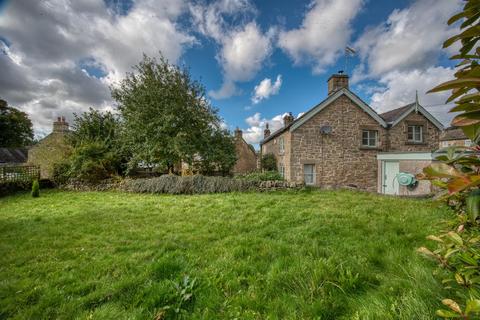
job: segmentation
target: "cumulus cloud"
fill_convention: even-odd
[[[299,28],[280,32],[278,42],[280,47],[293,59],[294,63],[299,65],[306,64],[312,64],[314,73],[320,73],[324,71],[325,67],[334,63],[338,57],[343,51],[349,40],[353,31],[351,24],[353,19],[361,9],[363,4],[363,0],[315,0],[311,5],[303,20],[302,24]]]
[[[265,32],[262,31],[255,21],[253,21],[256,11],[249,1],[243,0],[221,0],[207,6],[197,5],[190,6],[190,10],[200,33],[215,40],[221,47],[220,51],[216,57],[222,68],[224,77],[222,86],[218,90],[209,92],[210,96],[216,99],[220,99],[227,98],[240,92],[234,83],[238,82],[250,81],[262,67],[266,59],[270,56],[273,49],[272,42],[276,32],[275,28],[271,28]]]
[[[36,1],[19,0],[8,2],[0,20],[0,44],[4,47],[0,51],[0,74],[1,94],[10,104],[28,112],[33,121],[36,132],[49,131],[52,119],[59,115],[69,115],[72,111],[81,112],[92,106],[103,110],[112,106],[108,86],[122,78],[131,67],[140,61],[143,53],[154,57],[160,50],[171,62],[176,62],[187,47],[196,44],[196,39],[181,28],[178,23],[180,16],[188,9],[184,1],[170,0],[155,1],[151,0],[137,0],[129,10],[121,15],[111,9],[103,0],[75,1],[52,0]],[[79,64],[86,59],[100,69],[102,76],[90,74]]]
[[[283,127],[283,117],[289,113],[279,114],[269,119],[263,117],[258,112],[253,115],[245,119],[245,121],[249,126],[247,129],[243,130],[243,136],[247,143],[253,144],[257,144],[263,139],[264,131],[267,123],[269,124],[269,128],[272,133],[278,130]]]
[[[282,84],[282,76],[278,75],[274,83],[272,85],[272,81],[270,78],[266,78],[262,80],[259,84],[254,87],[254,92],[252,98],[252,103],[257,104],[263,100],[269,98],[270,96],[278,94]]]
[[[395,9],[384,23],[367,29],[356,42],[355,46],[363,63],[357,71],[354,81],[366,77],[375,77],[382,76],[386,73],[392,71],[410,70],[428,67],[435,63],[441,52],[442,43],[456,31],[456,27],[446,25],[447,19],[460,9],[462,0],[421,0],[402,10]]]
[[[397,71],[393,71],[380,78],[378,81],[381,87],[377,88],[371,97],[371,105],[376,111],[380,113],[409,104],[415,101],[415,94],[418,89],[419,103],[424,106],[445,125],[448,125],[454,115],[446,113],[451,106],[443,105],[449,96],[449,92],[434,93],[428,94],[426,92],[437,85],[448,80],[452,79],[454,71],[452,68],[440,67],[430,67],[425,70]]]

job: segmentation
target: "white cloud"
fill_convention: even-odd
[[[216,57],[222,68],[224,77],[222,86],[219,90],[209,92],[210,96],[216,99],[223,99],[239,93],[235,83],[247,81],[251,80],[262,67],[266,59],[270,56],[273,49],[272,42],[276,32],[274,27],[264,33],[253,19],[255,15],[256,11],[249,1],[243,0],[220,0],[207,6],[195,5],[190,6],[190,10],[200,33],[215,40],[221,47],[220,51]]]
[[[180,28],[178,21],[181,16],[188,8],[183,1],[171,0],[154,1],[150,0],[137,0],[129,11],[122,15],[115,14],[102,0],[78,1],[51,0],[39,1],[17,0],[8,2],[0,20],[0,33],[7,41],[0,50],[0,78],[1,96],[12,105],[28,112],[33,121],[36,132],[49,131],[52,119],[60,115],[68,116],[73,112],[81,112],[87,110],[90,106],[101,109],[112,104],[108,86],[122,78],[127,71],[132,71],[131,67],[140,61],[143,53],[155,57],[160,50],[171,62],[176,62],[186,48],[196,43],[196,39]],[[101,68],[105,76],[99,79],[82,70],[80,62],[88,59],[94,66]]]
[[[452,79],[454,71],[452,68],[438,67],[430,67],[425,70],[397,71],[393,71],[380,78],[378,82],[384,88],[377,88],[371,97],[371,105],[376,111],[380,113],[409,104],[415,101],[415,93],[418,89],[419,102],[430,112],[439,119],[443,123],[447,125],[453,116],[446,113],[453,106],[443,106],[449,96],[449,92],[434,93],[428,94],[426,92],[441,83]]]
[[[338,57],[343,51],[348,42],[353,31],[351,24],[353,19],[361,9],[363,2],[362,0],[315,0],[312,4],[305,16],[301,26],[296,29],[280,32],[279,39],[279,45],[293,60],[297,64],[313,64],[313,73],[319,73],[323,72],[325,67],[334,63]]]
[[[254,87],[254,92],[251,100],[253,104],[257,104],[263,100],[269,98],[270,96],[278,94],[282,84],[282,76],[278,75],[274,83],[272,85],[272,81],[270,78],[266,78],[262,80],[259,84]]]
[[[247,143],[254,144],[258,144],[263,138],[264,134],[264,130],[268,122],[269,128],[272,133],[283,127],[283,117],[289,113],[279,114],[269,119],[261,117],[261,114],[257,112],[252,116],[248,117],[245,121],[249,126],[247,129],[243,130],[243,136]]]
[[[387,72],[423,68],[433,65],[441,52],[442,43],[457,30],[455,26],[447,26],[446,20],[461,8],[461,0],[416,0],[411,6],[401,10],[396,9],[389,16],[386,22],[366,30],[356,42],[355,46],[363,63],[356,72],[353,82],[366,77],[381,77]]]

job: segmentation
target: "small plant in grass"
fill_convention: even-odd
[[[32,193],[31,191],[32,197],[34,197],[35,198],[40,196],[40,192],[39,181],[36,179],[35,179],[32,184]]]

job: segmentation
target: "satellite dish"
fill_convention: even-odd
[[[327,125],[320,127],[320,133],[323,134],[328,135],[332,133],[332,127],[328,125]]]

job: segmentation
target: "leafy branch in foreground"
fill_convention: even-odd
[[[474,147],[452,147],[439,150],[436,159],[440,161],[427,167],[419,177],[425,179],[433,180],[433,184],[444,190],[438,197],[446,200],[456,212],[457,216],[450,222],[448,230],[437,236],[429,236],[428,239],[436,242],[437,248],[433,251],[423,247],[417,251],[437,261],[446,274],[442,282],[452,297],[447,299],[443,299],[442,304],[448,308],[437,310],[437,315],[446,318],[453,318],[472,319],[480,316],[480,223],[479,219],[480,211],[480,149],[478,145],[480,141],[480,48],[477,44],[480,39],[480,0],[466,0],[463,11],[450,18],[447,24],[460,23],[461,32],[444,42],[444,48],[460,43],[459,53],[451,57],[452,60],[459,60],[455,74],[455,79],[441,84],[429,91],[434,92],[451,90],[451,94],[446,103],[454,102],[456,106],[449,111],[460,113],[452,120],[452,125],[460,127],[468,138],[473,142]]]

